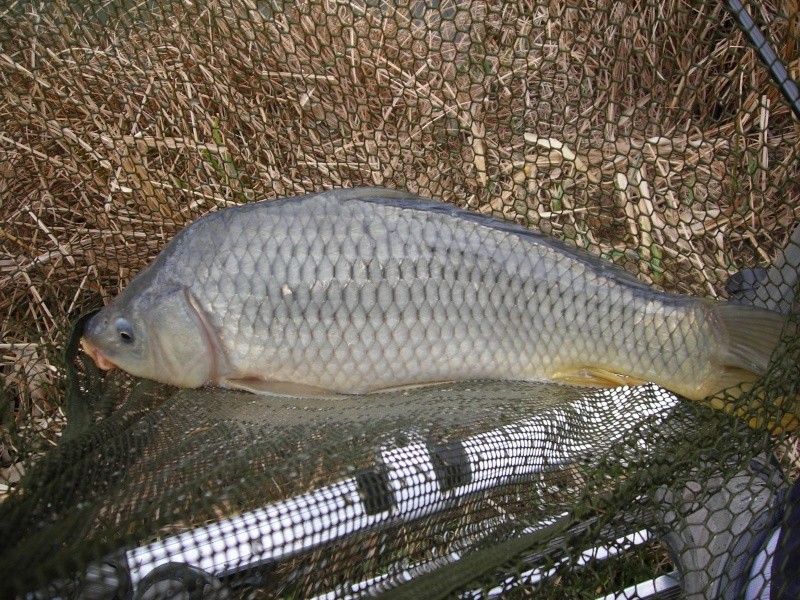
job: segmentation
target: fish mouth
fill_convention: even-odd
[[[114,369],[116,365],[105,357],[96,346],[84,337],[80,339],[82,347],[85,353],[92,358],[98,368],[102,370],[107,371]]]

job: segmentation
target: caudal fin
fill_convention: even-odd
[[[727,340],[725,347],[721,348],[718,357],[720,365],[724,368],[749,372],[756,376],[763,375],[767,370],[771,357],[778,345],[782,331],[787,321],[786,316],[776,312],[744,305],[732,304],[719,304],[714,308],[714,312]]]
[[[727,342],[718,349],[717,360],[719,367],[718,378],[715,384],[720,390],[755,380],[766,373],[778,348],[782,332],[788,321],[786,315],[750,306],[731,304],[721,304],[714,307],[714,314]],[[766,428],[774,432],[795,429],[800,421],[797,398],[763,398],[764,390],[759,387],[757,391],[747,385],[740,389],[717,394],[711,400],[711,405],[743,418],[754,428]]]

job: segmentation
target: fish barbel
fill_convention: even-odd
[[[268,393],[363,393],[412,385],[471,379],[551,381],[590,385],[614,385],[651,381],[690,399],[699,399],[764,373],[786,318],[764,309],[660,292],[611,263],[520,226],[398,191],[365,188],[338,190],[228,208],[203,217],[181,231],[121,294],[87,323],[82,344],[101,369],[118,367],[135,375],[183,387],[210,385]]]

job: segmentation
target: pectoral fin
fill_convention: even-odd
[[[313,398],[335,399],[345,397],[335,392],[314,386],[299,383],[261,379],[256,377],[244,377],[240,378],[224,378],[217,382],[220,386],[232,389],[242,390],[261,395],[300,397]]]
[[[452,383],[455,382],[452,380],[444,380],[440,381],[437,381],[397,385],[399,386],[393,386],[372,390],[376,393],[383,393],[402,392],[420,389]]]
[[[550,378],[555,382],[570,385],[601,387],[612,387],[638,385],[647,382],[643,380],[622,374],[613,372],[599,367],[586,366],[567,369],[554,373]]]

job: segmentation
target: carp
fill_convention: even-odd
[[[474,379],[524,380],[607,386],[650,381],[690,399],[700,399],[765,373],[786,317],[760,308],[661,292],[605,260],[521,226],[394,190],[364,188],[336,190],[221,209],[190,224],[108,305],[87,322],[82,341],[85,350],[103,370],[118,367],[134,375],[182,387],[216,386],[277,394],[353,394],[441,382]]]

